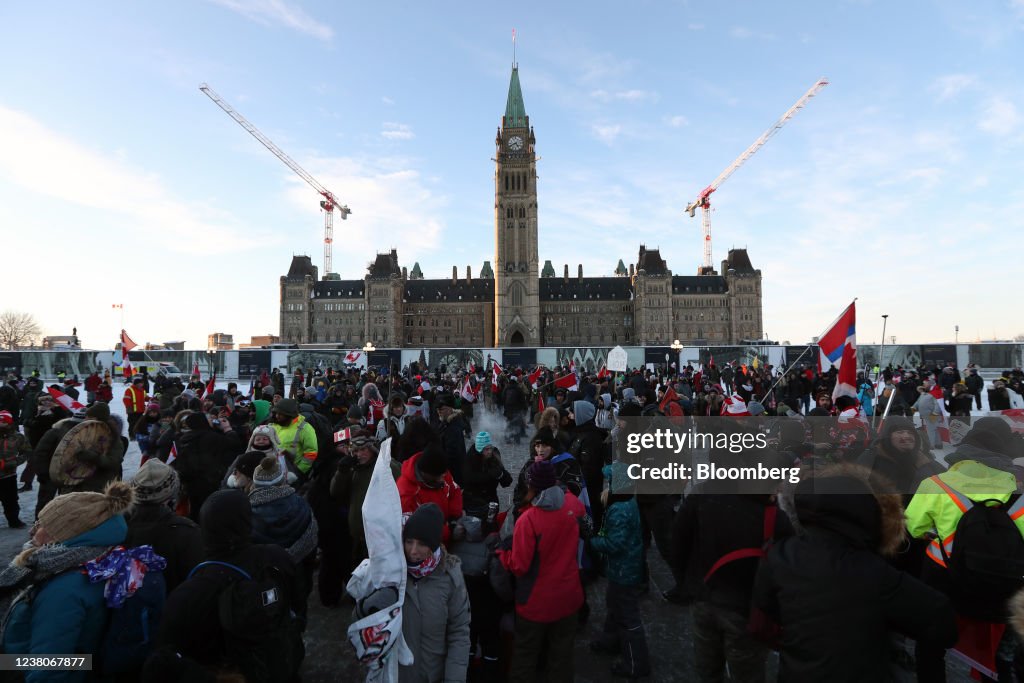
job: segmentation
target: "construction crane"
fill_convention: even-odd
[[[342,220],[346,220],[351,211],[348,207],[340,202],[335,195],[321,184],[232,107],[204,82],[198,88],[286,165],[311,186],[321,195],[320,207],[324,213],[324,269],[325,277],[332,271],[333,215],[336,208]]]
[[[821,78],[779,119],[734,161],[710,184],[700,192],[695,201],[687,205],[686,210],[692,218],[698,206],[702,211],[704,254],[703,265],[699,272],[701,274],[710,274],[714,272],[712,262],[712,247],[710,213],[710,195],[741,166],[753,155],[823,88],[829,84],[825,78]]]

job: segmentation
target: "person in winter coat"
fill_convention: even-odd
[[[346,455],[338,461],[336,472],[330,484],[331,495],[347,512],[347,532],[351,540],[351,552],[347,567],[350,571],[369,556],[363,527],[362,508],[379,452],[378,446],[367,430],[354,430],[352,437],[347,444]],[[393,459],[390,464],[393,477],[398,481],[402,472],[402,465]]]
[[[0,409],[0,500],[9,528],[16,529],[26,527],[25,523],[20,520],[20,508],[18,500],[18,489],[17,468],[26,461],[31,450],[26,437],[17,431],[13,417],[9,411]]]
[[[590,643],[590,649],[598,653],[621,654],[621,660],[611,665],[612,675],[636,678],[650,674],[650,662],[643,624],[639,611],[641,587],[645,580],[645,568],[639,509],[633,493],[615,492],[615,483],[612,479],[613,466],[606,466],[604,472],[609,481],[609,489],[602,493],[603,502],[607,505],[603,525],[599,533],[590,539],[590,548],[607,558],[606,565],[607,586],[605,602],[607,613],[602,635]],[[624,478],[626,469],[622,468],[616,475]]]
[[[239,672],[248,682],[271,683],[290,681],[297,674],[303,654],[297,619],[287,620],[283,632],[254,634],[252,639],[231,638],[220,620],[220,595],[243,577],[227,563],[244,571],[250,576],[273,576],[275,591],[273,597],[284,602],[284,613],[299,613],[301,586],[295,565],[287,551],[277,545],[257,545],[252,542],[252,510],[247,496],[240,490],[220,490],[209,496],[201,509],[200,520],[205,565],[194,569],[188,578],[169,594],[156,639],[157,649],[146,664],[143,680],[174,680],[183,683],[196,680],[214,680],[215,674],[227,671]]]
[[[164,578],[168,594],[185,580],[191,570],[203,559],[201,535],[198,524],[174,513],[180,487],[179,478],[174,469],[155,459],[151,459],[140,468],[130,482],[135,494],[136,504],[127,516],[128,528],[125,543],[126,547],[152,546],[153,550],[168,562],[164,570]]]
[[[947,411],[951,417],[969,417],[974,399],[972,395],[968,390],[965,384],[961,383],[957,383],[952,386],[950,397],[946,400],[945,405]]]
[[[922,482],[907,508],[906,523],[910,536],[929,541],[921,576],[926,582],[955,597],[959,587],[953,586],[946,568],[946,557],[952,554],[957,526],[969,505],[987,501],[996,501],[1005,505],[1015,493],[1020,492],[1021,469],[1014,465],[1013,459],[1022,456],[1019,439],[1015,437],[1007,423],[999,417],[985,417],[978,420],[947,460],[949,469]],[[919,680],[944,680],[944,645],[932,642],[918,643],[916,655]],[[981,614],[974,612],[983,606],[956,601],[957,610],[972,618],[993,621],[1005,620],[1005,614]],[[1019,517],[1013,522],[1024,537],[1024,517]]]
[[[757,565],[756,556],[736,557],[730,561],[730,554],[739,551],[763,548],[767,532],[773,540],[791,533],[785,514],[777,513],[773,497],[765,493],[736,494],[735,482],[706,481],[700,484],[683,500],[674,522],[671,564],[678,576],[682,576],[693,592],[694,665],[700,680],[723,680],[727,667],[731,678],[739,683],[764,682],[768,649],[748,634],[747,627]],[[730,467],[734,462],[715,463]]]
[[[917,388],[919,396],[910,409],[917,411],[920,415],[928,437],[928,443],[926,447],[940,450],[944,447],[938,432],[938,422],[941,415],[941,411],[937,399],[931,394],[926,386],[922,385]]]
[[[414,455],[402,464],[401,474],[397,482],[403,512],[412,513],[422,505],[432,502],[438,505],[444,514],[446,524],[443,531],[442,542],[447,545],[454,525],[463,515],[463,495],[461,487],[456,483],[447,468],[447,460],[442,447],[436,442],[432,442],[421,453]]]
[[[931,456],[912,421],[906,418],[889,416],[883,424],[880,432],[870,448],[864,451],[856,462],[873,473],[880,475],[893,486],[892,492],[901,494],[904,505],[909,505],[914,493],[923,481],[934,475],[942,473],[946,470]]]
[[[594,492],[594,496],[589,499],[594,528],[600,528],[604,508],[599,493],[604,489],[603,469],[608,459],[604,442],[607,434],[595,424],[596,409],[593,404],[586,401],[575,401],[570,412],[570,417],[576,425],[572,433],[568,451],[580,464],[581,472],[585,481],[588,492]]]
[[[553,435],[558,441],[555,447],[558,453],[567,451],[571,442],[571,436],[569,432],[561,427],[562,419],[559,409],[550,405],[535,417],[535,426],[538,433],[544,428],[548,428]]]
[[[981,395],[984,388],[984,380],[979,374],[977,368],[970,368],[964,382],[969,392],[974,398],[976,409],[980,411],[982,406]]]
[[[296,609],[304,628],[307,600],[312,587],[318,532],[317,523],[308,504],[287,482],[287,472],[276,456],[268,455],[260,463],[254,472],[251,484],[247,492],[252,510],[252,529],[253,541],[258,544],[275,544],[286,550],[296,566],[299,591],[294,597]]]
[[[184,431],[175,441],[177,456],[172,465],[179,474],[182,486],[189,501],[189,518],[198,522],[201,508],[207,497],[219,488],[224,472],[243,448],[243,444],[227,423],[222,422],[218,432],[213,429],[206,415],[202,413],[190,413],[183,420]]]
[[[41,511],[30,542],[0,574],[0,588],[6,591],[22,591],[14,598],[5,621],[3,636],[4,652],[26,656],[64,653],[98,655],[109,612],[105,598],[106,581],[93,581],[98,569],[92,562],[112,551],[125,540],[127,529],[124,514],[132,505],[133,495],[130,485],[123,482],[112,482],[103,493],[87,492],[63,495],[50,502]],[[86,681],[87,672],[26,671],[24,680],[30,683],[46,681]],[[121,575],[110,581],[128,578]]]
[[[597,413],[595,419],[595,424],[600,428],[608,432],[615,428],[616,408],[612,400],[612,395],[609,393],[604,393],[599,396],[597,407]]]
[[[439,428],[441,443],[445,453],[447,468],[451,473],[454,480],[459,486],[463,486],[462,471],[462,466],[466,453],[465,436],[469,429],[468,425],[461,411],[454,408],[454,397],[450,394],[443,394],[437,397],[437,412],[440,422]]]
[[[459,558],[447,552],[441,543],[442,531],[445,527],[445,515],[433,502],[421,506],[406,519],[403,530],[403,542],[408,575],[402,613],[402,634],[415,659],[413,665],[399,667],[399,683],[431,683],[438,681],[457,683],[466,681],[470,647],[470,605]]]
[[[497,488],[511,486],[513,479],[504,467],[499,450],[493,445],[489,432],[480,432],[475,437],[474,444],[468,451],[463,464],[463,506],[466,514],[477,517],[486,523],[490,503],[498,503]]]
[[[495,552],[505,568],[517,578],[515,602],[516,619],[515,632],[516,648],[509,679],[513,683],[534,682],[542,650],[547,647],[547,658],[544,668],[549,683],[568,683],[574,680],[573,648],[578,612],[583,604],[584,596],[577,563],[577,548],[580,531],[579,522],[586,514],[583,504],[570,492],[563,491],[556,476],[554,465],[547,461],[530,463],[527,475],[527,492],[524,497],[526,508],[515,523],[510,549],[499,549]]]
[[[527,474],[532,463],[539,461],[550,461],[555,468],[556,478],[563,487],[579,499],[584,493],[586,487],[579,461],[561,448],[561,443],[549,428],[541,428],[531,441],[531,452],[532,458],[525,463],[518,476],[516,488],[513,493],[513,507],[517,509],[522,508],[528,501],[526,497],[529,489]],[[589,505],[589,496],[584,504]]]
[[[280,446],[290,460],[289,469],[301,475],[307,475],[318,454],[318,438],[315,430],[300,413],[300,408],[296,399],[281,399],[272,407],[271,418],[271,425],[276,432]]]
[[[388,438],[401,436],[404,432],[406,423],[406,405],[404,395],[399,392],[392,392],[384,412],[384,418],[377,424],[376,435],[377,442],[381,442]]]
[[[518,379],[512,376],[505,390],[503,396],[503,407],[508,433],[508,442],[517,446],[526,434],[526,428],[525,424],[529,408],[524,388]]]
[[[993,381],[993,388],[988,390],[989,411],[998,411],[1011,409],[1011,397],[1005,379],[1001,378]]]
[[[682,417],[684,412],[680,404],[680,397],[672,386],[667,386],[663,389],[659,390],[660,395],[658,403],[658,409],[663,415],[671,417]]]
[[[793,496],[791,517],[798,533],[773,544],[759,568],[755,583],[754,604],[781,627],[779,681],[877,682],[888,679],[890,629],[915,639],[951,646],[957,641],[956,620],[951,603],[943,594],[890,565],[882,555],[894,553],[904,542],[903,514],[898,495],[877,493],[868,482],[868,472],[855,466],[839,465],[800,481]]]

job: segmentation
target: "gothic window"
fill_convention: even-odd
[[[506,217],[509,218],[513,218],[514,216],[514,210],[512,207],[508,207],[506,211]]]
[[[505,191],[509,191],[509,175],[507,172],[504,176]]]

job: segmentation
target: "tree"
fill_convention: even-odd
[[[1014,337],[1014,341],[1019,342],[1024,342],[1024,334],[1018,334]]]
[[[32,345],[41,334],[41,329],[33,315],[29,313],[8,310],[0,314],[0,348],[14,349],[19,347]]]

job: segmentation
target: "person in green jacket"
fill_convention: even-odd
[[[611,671],[614,675],[635,679],[650,674],[649,656],[644,627],[639,611],[641,589],[645,576],[640,514],[633,492],[616,492],[612,465],[603,467],[603,475],[609,482],[609,489],[601,494],[606,506],[601,531],[589,541],[591,548],[607,558],[606,565],[607,586],[606,593],[607,614],[602,635],[590,643],[591,650],[599,653],[612,654],[621,653],[622,660],[612,664]],[[624,468],[616,468],[615,475],[621,479],[625,477]]]
[[[271,418],[272,425],[276,432],[282,449],[289,454],[291,461],[298,473],[302,475],[308,475],[318,454],[318,444],[315,430],[299,413],[299,405],[295,399],[281,399],[272,407]]]

